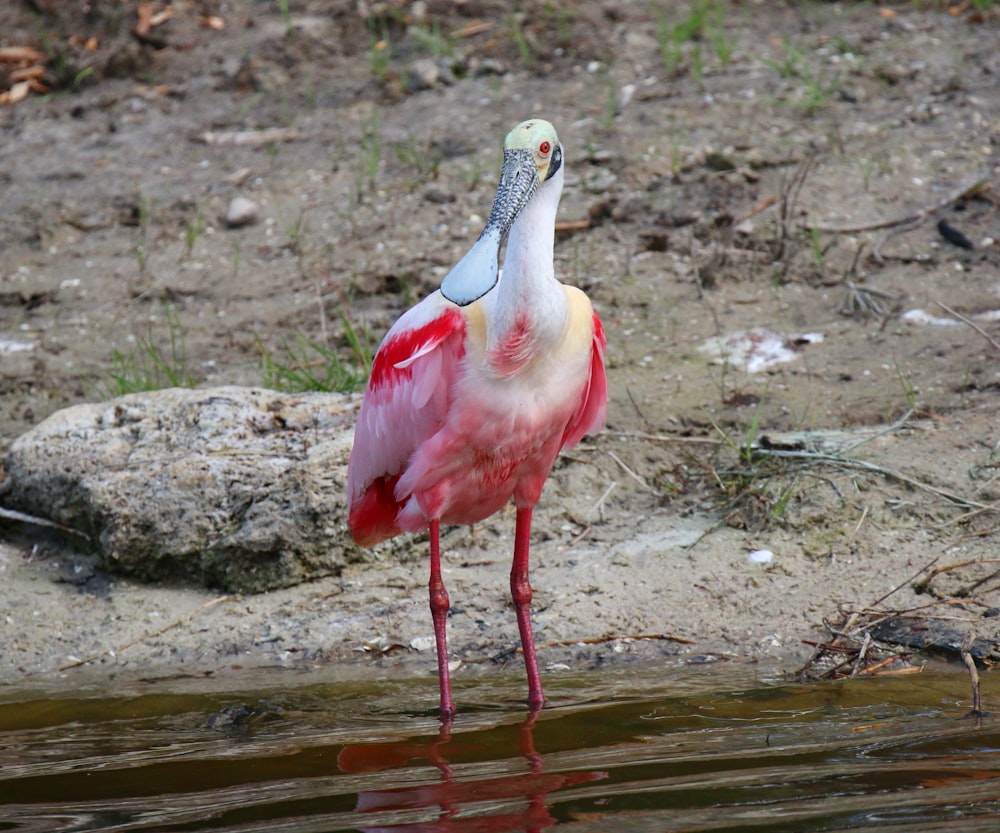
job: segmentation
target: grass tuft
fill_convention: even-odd
[[[114,348],[111,357],[111,369],[108,373],[109,378],[101,385],[103,398],[108,399],[132,393],[152,391],[172,387],[195,387],[196,381],[189,368],[185,344],[185,336],[176,312],[168,308],[166,314],[168,346],[162,349],[151,332],[139,339],[135,348],[127,352]]]
[[[791,501],[799,487],[798,467],[791,461],[778,457],[761,453],[759,446],[761,409],[765,399],[761,396],[750,422],[741,438],[733,436],[709,416],[710,422],[722,441],[714,458],[704,464],[717,497],[725,522],[734,527],[755,530],[759,530],[783,519]]]
[[[261,355],[263,384],[267,387],[284,392],[351,392],[361,390],[367,381],[373,353],[371,339],[366,330],[357,331],[347,318],[341,315],[349,356],[346,360],[338,350],[297,332],[294,341],[283,341],[284,356],[279,358],[266,348],[258,336],[257,343]]]
[[[670,77],[678,77],[688,72],[697,80],[701,79],[704,69],[703,44],[707,43],[712,47],[717,61],[722,65],[731,62],[732,49],[725,32],[723,6],[714,0],[695,0],[688,5],[687,13],[675,18],[670,18],[664,10],[650,6],[656,15],[655,32],[664,68]]]
[[[837,83],[826,78],[812,70],[805,54],[785,39],[781,61],[762,59],[763,64],[786,78],[799,81],[801,85],[800,97],[793,100],[784,100],[783,103],[804,108],[808,114],[812,115],[829,103],[831,95],[836,89]]]

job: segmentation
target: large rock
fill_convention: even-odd
[[[347,533],[344,488],[358,398],[332,394],[282,394],[265,390],[227,387],[203,390],[174,389],[128,395],[107,403],[79,405],[58,412],[13,442],[4,464],[7,472],[4,504],[87,533],[109,570],[146,580],[183,580],[221,587],[232,592],[257,592],[339,572],[345,564],[363,557]]]

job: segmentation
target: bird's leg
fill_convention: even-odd
[[[449,722],[456,712],[451,697],[446,628],[447,616],[450,605],[449,597],[441,577],[439,530],[439,521],[433,519],[430,523],[430,546],[431,562],[429,588],[430,606],[435,635],[440,692],[440,710],[442,719]]]
[[[530,605],[532,598],[532,591],[529,580],[529,556],[532,507],[517,509],[514,555],[510,578],[511,590],[517,617],[525,663],[529,689],[528,704],[531,709],[541,709],[545,704],[535,651],[530,611]]]

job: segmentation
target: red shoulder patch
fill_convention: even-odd
[[[434,347],[455,332],[464,329],[465,321],[463,314],[457,309],[446,309],[434,319],[420,327],[403,331],[395,335],[382,345],[374,358],[368,387],[373,390],[394,384],[401,378],[410,378],[412,373],[409,362],[415,355],[425,349]]]

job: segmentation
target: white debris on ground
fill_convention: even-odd
[[[36,343],[32,342],[21,342],[0,338],[0,354],[31,351],[36,347]]]
[[[745,368],[748,374],[757,374],[776,364],[793,361],[799,356],[799,348],[806,345],[820,343],[825,339],[822,333],[807,333],[787,335],[781,335],[765,328],[758,327],[743,331],[737,331],[729,335],[709,338],[698,349],[712,356],[713,363],[722,363]]]

